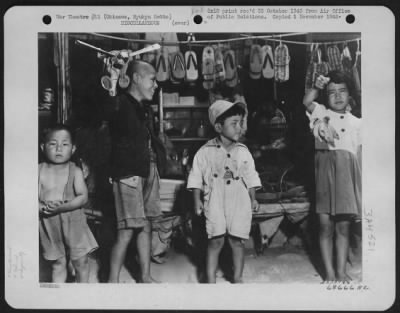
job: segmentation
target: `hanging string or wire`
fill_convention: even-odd
[[[286,37],[290,37],[309,34],[311,33],[286,33],[282,34],[266,35],[258,36],[242,34],[242,37],[223,39],[203,40],[193,41],[189,40],[183,41],[163,41],[163,45],[169,46],[186,45],[186,44],[203,46],[201,45],[209,45],[213,43],[226,43],[238,41],[251,40],[267,40],[269,41],[303,45],[320,44],[329,45],[345,43],[356,41],[360,40],[360,37],[338,41],[322,42],[307,42],[301,41],[285,40],[281,38]],[[155,42],[154,40],[138,39],[134,39],[103,34],[97,33],[90,33],[90,34],[101,37],[117,40],[132,42],[151,44]],[[277,37],[280,39],[275,39]]]
[[[359,38],[356,38],[352,39],[339,41],[323,42],[313,42],[314,44],[325,45],[329,45],[340,44],[352,42],[359,40],[361,39]],[[284,42],[292,44],[309,45],[312,43],[310,42],[302,42],[292,41],[282,40],[282,42]]]
[[[281,43],[297,44],[302,45],[331,45],[345,43],[357,41],[358,42],[362,39],[359,37],[349,39],[337,41],[323,42],[318,42],[314,41],[310,42],[299,41],[283,40],[280,38],[302,35],[306,35],[311,33],[306,32],[308,33],[296,33],[282,34],[274,35],[270,36],[272,38],[264,38],[269,36],[254,36],[245,34],[240,34],[246,38],[244,38],[245,40],[252,39],[266,39],[270,41]],[[273,37],[277,37],[279,39],[274,39]],[[237,40],[239,39],[234,39]]]
[[[308,34],[309,33],[291,33],[275,35],[266,35],[258,36],[242,34],[241,35],[246,37],[229,38],[225,39],[199,40],[195,41],[188,40],[184,41],[163,41],[164,44],[168,45],[191,44],[201,44],[222,43],[226,43],[230,42],[247,40],[252,39],[256,40],[259,39],[273,39],[273,37],[285,37]],[[90,33],[93,35],[118,40],[135,42],[146,43],[154,43],[154,40],[138,39],[134,39],[103,34],[97,33]]]
[[[117,40],[131,42],[146,43],[150,44],[155,42],[154,40],[136,39],[134,39],[109,35],[97,33],[90,33],[90,34],[101,37]],[[163,39],[162,44],[162,45],[173,46],[181,44],[189,44],[189,43],[193,44],[195,42],[187,41],[164,41]]]

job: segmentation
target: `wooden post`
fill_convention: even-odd
[[[60,123],[66,123],[70,117],[71,105],[71,91],[69,67],[69,52],[68,33],[55,33],[54,54],[54,61],[57,71],[57,121]]]
[[[159,132],[160,134],[164,134],[164,128],[163,121],[164,119],[163,114],[164,116],[163,107],[163,92],[162,88],[160,88],[159,95],[159,121],[160,125],[159,128]]]

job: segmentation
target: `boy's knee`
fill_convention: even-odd
[[[143,226],[142,230],[143,232],[150,233],[152,230],[152,225],[149,221]]]
[[[209,239],[209,247],[213,249],[221,249],[224,243],[224,238],[222,235],[221,237],[217,237]]]
[[[67,277],[67,261],[65,256],[64,256],[52,262],[52,282],[57,283],[63,283],[66,281]]]
[[[347,223],[337,223],[336,228],[336,233],[343,236],[348,236],[349,234],[349,224]]]
[[[320,224],[319,227],[319,231],[320,235],[326,236],[328,237],[333,236],[334,229],[333,225],[329,224]]]
[[[84,270],[88,267],[89,263],[87,255],[84,256],[78,259],[74,260],[72,260],[72,263],[74,267],[78,272],[82,270]]]
[[[118,231],[118,241],[128,244],[132,238],[133,234],[133,229],[122,229]]]
[[[231,247],[236,248],[243,248],[244,246],[245,240],[237,237],[232,237],[231,235],[228,239],[231,246]]]
[[[65,256],[63,257],[62,257],[56,260],[52,263],[53,268],[55,269],[62,268],[66,268],[67,264],[67,261]]]

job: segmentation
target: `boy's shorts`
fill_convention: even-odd
[[[46,260],[56,260],[67,255],[73,260],[76,260],[92,252],[99,247],[87,223],[85,214],[82,208],[69,212],[65,212],[49,217],[44,217],[40,218],[39,225],[40,242],[43,250],[43,255]]]
[[[161,216],[160,197],[159,191],[160,187],[159,176],[155,162],[150,162],[150,172],[148,178],[143,178],[139,176],[134,176],[126,178],[113,182],[113,189],[117,222],[117,229],[138,228],[146,226],[151,219]]]

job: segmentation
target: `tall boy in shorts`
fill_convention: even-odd
[[[112,248],[111,255],[109,283],[118,283],[120,279],[120,273],[126,254],[130,242],[135,236],[140,268],[140,276],[138,282],[143,283],[151,283],[156,281],[150,275],[151,242],[152,230],[152,220],[161,216],[159,188],[159,169],[163,168],[166,158],[165,148],[155,133],[153,122],[152,110],[146,101],[151,101],[157,87],[155,71],[152,65],[144,61],[134,60],[129,63],[126,73],[130,79],[130,86],[118,98],[118,109],[114,113],[110,122],[110,131],[112,144],[111,161],[111,174],[113,182],[113,189],[117,222],[117,238]]]

